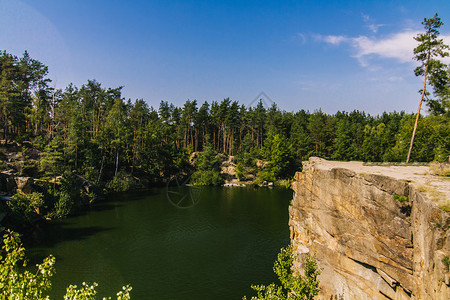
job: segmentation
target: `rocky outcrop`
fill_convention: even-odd
[[[27,194],[34,192],[39,191],[39,187],[35,184],[35,180],[31,177],[24,177],[16,176],[7,172],[0,172],[0,192],[11,195],[16,193],[18,189]]]
[[[291,237],[295,252],[299,255],[294,268],[302,269],[303,256],[315,254],[322,272],[320,276],[321,288],[319,299],[450,299],[449,261],[450,249],[449,229],[450,225],[450,214],[442,210],[424,193],[419,191],[414,183],[384,175],[380,172],[371,172],[370,167],[352,169],[352,165],[340,164],[334,166],[321,159],[313,158],[304,163],[303,172],[296,174],[293,184],[294,198],[290,207],[290,221]]]

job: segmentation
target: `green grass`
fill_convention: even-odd
[[[440,208],[446,212],[450,212],[450,205],[448,204],[444,204],[446,205],[441,205]]]
[[[401,202],[405,202],[409,201],[408,197],[406,196],[402,196],[395,194],[393,194],[393,199],[398,201]]]
[[[447,268],[448,271],[450,267],[450,260],[449,256],[444,256],[442,260],[442,262]]]
[[[449,177],[450,175],[450,164],[448,163],[444,163],[432,162],[429,167],[430,171],[431,174],[439,176]]]

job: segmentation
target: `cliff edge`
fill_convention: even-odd
[[[315,254],[322,272],[320,277],[321,285],[320,299],[450,299],[450,237],[450,214],[439,207],[447,205],[450,194],[450,179],[429,174],[428,166],[365,166],[360,162],[332,162],[317,158],[312,158],[303,164],[303,171],[296,174],[293,184],[294,196],[290,209],[289,225],[295,253],[300,255],[294,266],[301,270],[302,256]]]

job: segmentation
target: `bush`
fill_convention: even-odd
[[[224,179],[220,176],[219,172],[213,170],[209,170],[207,171],[197,171],[192,174],[190,181],[191,184],[199,186],[219,186],[223,184],[224,183]]]
[[[44,205],[43,195],[40,193],[36,193],[26,194],[19,190],[16,194],[12,196],[10,201],[7,202],[8,206],[15,217],[24,221],[30,223],[38,216],[40,208]]]
[[[431,174],[439,176],[444,176],[449,177],[450,175],[450,164],[448,163],[431,162],[429,166],[430,172]]]
[[[398,201],[401,202],[405,202],[409,201],[408,197],[406,196],[402,196],[395,194],[393,194],[393,199]]]
[[[303,276],[292,270],[294,259],[292,245],[287,246],[289,247],[282,248],[277,257],[277,260],[274,264],[274,272],[276,273],[281,285],[273,283],[267,286],[261,285],[252,285],[252,289],[257,290],[257,297],[252,297],[251,300],[288,299],[311,300],[319,293],[319,282],[318,277],[320,273],[315,257],[307,256],[305,261],[304,276]]]
[[[52,218],[63,218],[70,214],[72,210],[73,206],[73,201],[67,193],[63,192],[64,193],[61,193],[58,200],[55,204],[54,208],[47,216],[47,217]]]
[[[22,244],[18,234],[14,232],[7,231],[3,238],[2,256],[0,256],[0,299],[49,299],[48,293],[51,288],[51,283],[50,278],[55,274],[55,257],[51,255],[44,259],[42,263],[36,265],[38,270],[33,273],[27,270],[22,271],[19,267],[25,267],[27,262],[25,254],[25,249]],[[96,292],[95,288],[98,284],[89,285],[83,282],[82,286],[79,290],[76,285],[70,285],[67,289],[64,299],[91,300],[95,299]],[[128,285],[122,288],[116,295],[118,300],[126,300],[131,298],[129,294],[132,288]]]
[[[274,174],[272,170],[266,169],[259,172],[255,181],[256,184],[260,185],[264,183],[265,182],[274,182],[276,179]]]
[[[446,267],[448,271],[450,267],[450,260],[449,256],[444,256],[442,260],[442,262]]]
[[[217,154],[210,146],[206,147],[205,151],[199,154],[197,159],[196,166],[197,170],[204,171],[208,171],[213,170],[218,171],[220,168],[220,161],[216,156]]]
[[[58,187],[56,195],[58,200],[54,204],[54,208],[48,215],[48,217],[53,218],[61,218],[65,217],[70,214],[75,206],[81,202],[82,192],[81,188],[76,176],[72,173],[66,170],[60,180],[60,184]]]
[[[236,174],[237,178],[241,181],[245,181],[246,179],[245,172],[245,168],[243,163],[241,162],[239,162],[236,167]]]
[[[25,250],[22,245],[18,234],[13,232],[8,231],[3,237],[4,244],[2,248],[3,252],[1,257],[0,272],[1,279],[0,290],[0,299],[43,299],[46,293],[50,292],[51,286],[50,278],[55,272],[55,258],[51,255],[44,259],[43,263],[37,265],[39,271],[34,274],[26,270],[22,272],[19,271],[19,267],[26,267]]]
[[[119,172],[113,179],[106,184],[106,188],[115,192],[122,192],[127,191],[131,189],[136,186],[136,182],[134,178],[131,175],[124,172]]]

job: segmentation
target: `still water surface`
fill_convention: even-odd
[[[111,197],[108,201],[96,204],[87,212],[49,225],[43,228],[29,248],[28,253],[34,263],[51,253],[56,257],[56,274],[53,278],[52,298],[61,299],[66,287],[71,283],[80,284],[84,281],[99,283],[98,291],[100,296],[113,295],[125,284],[132,284],[132,299],[240,299],[245,295],[253,295],[250,284],[270,283],[276,279],[272,267],[279,249],[289,243],[288,206],[293,193],[286,189],[222,188],[202,188],[196,191],[196,205],[186,209],[177,208],[168,201],[166,188],[158,188],[142,193],[122,194]]]

